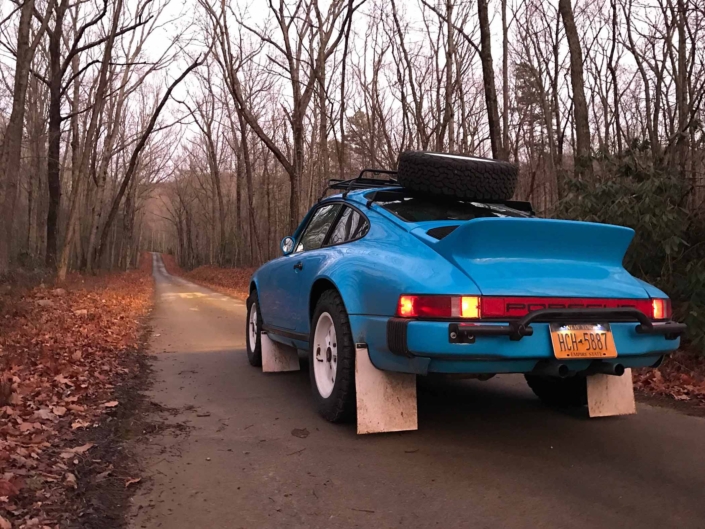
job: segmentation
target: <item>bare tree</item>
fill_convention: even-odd
[[[583,71],[583,55],[577,28],[575,22],[571,0],[559,0],[559,10],[564,26],[569,49],[570,61],[571,82],[573,94],[573,115],[575,123],[575,134],[576,138],[575,157],[576,170],[581,174],[591,175],[591,144],[589,118],[585,93],[585,85]]]
[[[32,19],[35,14],[35,0],[23,0],[20,9],[20,19],[18,24],[12,107],[10,118],[0,148],[0,219],[2,223],[0,230],[0,276],[8,271],[11,251],[17,191],[17,180],[20,169],[21,148],[28,81],[30,69],[34,54],[46,30],[50,15],[56,0],[51,0],[41,21],[41,25],[32,38],[30,34]]]

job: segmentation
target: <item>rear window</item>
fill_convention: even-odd
[[[488,204],[476,202],[454,201],[435,201],[417,197],[401,197],[390,200],[378,200],[374,202],[406,222],[443,221],[465,221],[483,217],[529,217],[530,214],[497,204]]]

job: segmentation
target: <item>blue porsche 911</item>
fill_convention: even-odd
[[[342,193],[320,200],[307,214],[294,234],[281,242],[283,256],[266,263],[253,274],[248,301],[247,353],[251,365],[262,365],[262,332],[274,341],[308,352],[313,394],[321,414],[330,421],[340,421],[355,413],[355,347],[365,344],[372,364],[379,370],[424,375],[435,373],[458,374],[486,378],[498,373],[523,373],[534,392],[544,401],[566,405],[586,404],[586,377],[599,373],[620,376],[626,368],[657,366],[666,354],[678,348],[685,325],[671,321],[670,301],[664,292],[630,275],[621,264],[635,232],[629,228],[604,224],[537,218],[528,202],[511,201],[517,180],[517,166],[496,160],[422,152],[403,152],[394,179],[359,178],[331,184]]]

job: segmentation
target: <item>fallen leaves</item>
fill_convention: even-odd
[[[310,433],[309,432],[306,428],[301,429],[297,429],[295,428],[291,431],[291,435],[298,438],[304,439],[308,437]]]
[[[86,428],[91,425],[90,424],[90,423],[81,419],[77,419],[76,421],[72,422],[71,427],[73,430],[82,428]]]
[[[0,479],[0,497],[11,497],[19,494],[19,488],[15,485],[9,481],[4,479]]]
[[[77,487],[77,482],[76,477],[73,473],[67,472],[65,476],[65,481],[66,485],[74,489],[78,488]]]
[[[60,454],[60,457],[64,459],[69,459],[73,457],[78,454],[83,454],[95,445],[92,443],[86,443],[84,445],[66,450]]]
[[[658,369],[639,369],[633,370],[634,383],[636,388],[648,394],[666,396],[678,401],[693,401],[705,404],[705,357],[684,351],[679,351],[667,357]]]
[[[134,352],[141,330],[140,320],[150,308],[153,288],[149,267],[145,266],[140,270],[94,277],[72,276],[62,288],[3,289],[0,295],[0,356],[3,371],[0,381],[0,510],[6,518],[0,518],[0,527],[59,526],[58,517],[70,491],[81,489],[86,470],[76,471],[78,463],[93,465],[89,455],[93,444],[79,441],[76,436],[90,426],[99,424],[119,403],[114,398],[114,387],[128,372],[126,359]]]
[[[129,478],[131,479],[127,479],[125,483],[125,488],[127,488],[131,485],[139,483],[141,480],[141,478]]]
[[[70,386],[73,386],[73,383],[62,374],[60,374],[54,377],[54,381],[58,382],[58,383]]]

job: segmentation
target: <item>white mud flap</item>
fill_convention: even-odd
[[[298,353],[296,349],[282,344],[270,339],[264,331],[261,335],[262,367],[263,372],[280,372],[299,371],[300,367]]]
[[[617,376],[598,374],[587,377],[587,392],[589,413],[589,417],[599,417],[635,414],[636,410],[631,369],[626,369],[622,376]]]
[[[357,343],[356,350],[355,372],[357,407],[357,433],[362,434],[418,430],[416,381],[416,375],[410,374],[388,372],[379,370],[372,365],[367,348]]]

